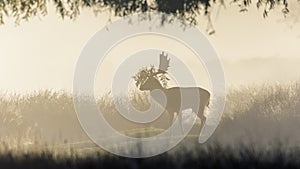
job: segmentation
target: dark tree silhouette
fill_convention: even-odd
[[[134,13],[143,14],[149,14],[149,12],[157,11],[163,13],[162,18],[162,24],[165,22],[171,22],[174,17],[178,17],[184,21],[184,24],[197,25],[197,16],[200,15],[209,16],[210,12],[211,6],[217,4],[221,5],[225,3],[224,0],[0,0],[0,24],[4,24],[4,17],[13,17],[17,25],[22,20],[27,20],[32,17],[37,16],[43,16],[47,14],[47,7],[52,4],[55,6],[58,13],[62,18],[68,18],[73,19],[78,16],[83,8],[87,8],[93,10],[95,14],[100,13],[106,10],[110,11],[114,16],[124,17]],[[267,17],[269,12],[276,6],[281,6],[283,14],[289,13],[287,0],[259,0],[256,2],[257,8],[264,8],[263,16]],[[253,2],[250,0],[229,0],[230,3],[238,4],[241,12],[247,11],[247,7]]]

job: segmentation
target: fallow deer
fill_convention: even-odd
[[[210,93],[206,90],[199,87],[175,87],[167,88],[166,81],[170,80],[165,76],[169,67],[170,60],[167,55],[163,52],[160,56],[160,62],[158,71],[153,66],[149,69],[145,68],[147,69],[142,70],[133,77],[136,82],[136,86],[142,91],[149,91],[152,98],[160,104],[161,104],[162,98],[153,92],[151,92],[155,90],[159,90],[164,93],[166,101],[165,106],[165,110],[169,113],[170,117],[170,121],[171,125],[174,118],[174,114],[177,113],[180,126],[182,130],[182,116],[181,111],[185,109],[192,109],[197,115],[201,120],[201,130],[206,122],[206,117],[204,116],[204,112],[206,105],[208,108],[210,97]],[[195,96],[195,93],[200,94]],[[181,104],[183,100],[184,104]],[[162,74],[159,76],[157,75]]]

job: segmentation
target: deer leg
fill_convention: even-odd
[[[174,112],[169,112],[169,127],[171,127],[173,123],[174,117]]]
[[[200,130],[201,131],[202,131],[202,127],[203,128],[206,121],[206,117],[204,115],[205,105],[201,105],[199,108],[199,110],[198,114],[197,114],[201,121]]]
[[[182,122],[182,113],[177,112],[178,120],[179,118],[179,123],[182,134],[184,134],[184,132]]]
[[[170,138],[172,134],[172,130],[171,127],[173,123],[174,115],[174,111],[173,113],[170,111],[168,111],[169,115],[169,124],[168,129],[169,127],[169,134]]]
[[[204,114],[202,114],[201,119],[201,126],[200,130],[202,131],[203,128],[205,123],[206,123],[206,116],[205,118]]]

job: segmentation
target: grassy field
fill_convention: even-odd
[[[195,126],[187,138],[175,148],[168,152],[155,157],[144,159],[131,159],[118,157],[102,150],[90,141],[82,130],[78,121],[73,106],[71,94],[61,91],[41,91],[26,95],[1,94],[0,99],[0,169],[13,168],[95,168],[300,168],[300,163],[298,159],[300,152],[300,82],[295,83],[276,85],[266,85],[243,87],[237,89],[231,88],[227,96],[227,100],[224,114],[220,124],[213,136],[203,145],[197,144],[197,137],[199,125]],[[117,112],[111,95],[107,93],[98,100],[98,104],[105,117],[114,128],[130,136],[150,136],[164,131],[168,126],[168,115],[164,114],[158,119],[148,124],[129,123]],[[126,107],[130,103],[139,109],[144,110],[149,106],[146,95],[142,93],[132,92],[129,100],[121,97],[116,100]]]

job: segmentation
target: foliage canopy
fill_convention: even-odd
[[[200,15],[209,16],[212,5],[216,4],[223,5],[225,4],[224,0],[0,0],[0,24],[4,24],[4,17],[13,17],[17,25],[22,20],[27,20],[35,16],[42,16],[46,15],[48,11],[47,9],[50,4],[54,5],[59,15],[63,18],[75,19],[85,7],[92,10],[97,14],[107,10],[114,16],[124,17],[134,13],[141,14],[148,14],[151,12],[158,12],[163,13],[162,18],[162,24],[165,22],[171,22],[174,17],[179,17],[186,24],[196,25],[198,22],[196,17]],[[267,17],[269,12],[276,6],[281,6],[283,14],[289,13],[287,0],[259,0],[256,2],[257,8],[264,8],[263,16]],[[247,7],[253,2],[250,0],[232,0],[232,3],[238,4],[241,12],[247,11]]]

